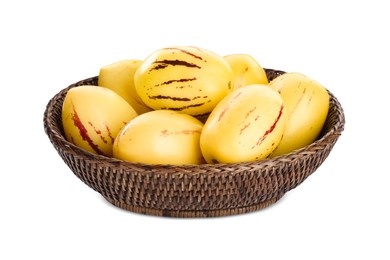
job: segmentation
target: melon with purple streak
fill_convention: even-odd
[[[112,147],[115,139],[120,130],[137,115],[134,109],[120,96],[115,92],[106,88],[95,86],[79,86],[73,88],[68,91],[64,100],[62,111],[62,119],[63,127],[66,139],[77,146],[95,154],[108,156],[112,156]]]

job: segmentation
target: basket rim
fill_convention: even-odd
[[[57,145],[60,142],[67,144],[61,148],[66,150],[67,153],[71,153],[76,156],[83,157],[84,160],[96,161],[100,161],[111,164],[113,167],[128,168],[134,170],[134,167],[138,167],[143,169],[148,168],[155,170],[162,169],[166,170],[173,169],[179,169],[183,170],[183,174],[196,174],[191,170],[196,168],[198,172],[204,170],[205,172],[214,168],[216,173],[221,168],[233,168],[246,167],[251,168],[255,165],[259,167],[266,167],[270,165],[275,165],[279,163],[285,163],[296,158],[294,157],[310,156],[318,145],[325,142],[327,139],[338,138],[344,130],[345,122],[345,117],[342,106],[332,92],[327,89],[330,99],[331,105],[336,106],[337,115],[338,119],[332,127],[317,140],[306,146],[286,154],[280,155],[272,158],[268,158],[257,161],[229,163],[220,163],[212,164],[208,163],[198,164],[185,164],[181,165],[165,164],[151,164],[135,162],[130,162],[102,155],[95,154],[77,146],[67,140],[63,134],[50,127],[50,119],[49,110],[57,101],[61,95],[65,95],[69,89],[80,85],[90,81],[92,82],[97,80],[99,76],[93,76],[74,83],[63,89],[53,96],[46,106],[44,114],[44,125],[45,131],[53,145]],[[286,73],[284,71],[265,68],[265,70],[270,70],[280,74]]]

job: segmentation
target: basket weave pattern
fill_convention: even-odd
[[[254,211],[268,206],[279,200],[285,193],[299,185],[320,166],[329,154],[343,130],[345,121],[342,108],[335,96],[330,91],[330,110],[321,135],[317,141],[301,149],[289,154],[257,162],[225,164],[184,165],[180,166],[168,165],[151,165],[125,162],[116,159],[90,153],[68,142],[64,137],[61,118],[61,110],[66,93],[70,88],[81,85],[96,85],[98,77],[92,77],[73,84],[56,94],[48,103],[44,115],[44,129],[54,147],[65,162],[76,176],[91,188],[98,192],[112,204],[127,210],[144,214],[177,217],[210,217],[231,215]],[[285,72],[266,68],[267,75],[270,80]]]

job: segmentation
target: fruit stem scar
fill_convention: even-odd
[[[79,130],[80,136],[81,136],[83,140],[87,141],[87,142],[92,149],[98,154],[100,155],[104,155],[104,154],[98,147],[98,145],[94,144],[93,141],[88,134],[88,132],[87,130],[81,121],[77,113],[73,104],[72,103],[73,112],[72,119],[74,123],[74,124]]]

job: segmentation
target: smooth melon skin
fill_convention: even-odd
[[[276,150],[272,153],[271,157],[289,153],[293,151],[304,147],[315,141],[318,137],[322,129],[327,117],[329,109],[329,95],[326,89],[318,82],[300,73],[290,72],[279,76],[272,81],[269,86],[280,94],[286,107],[287,120],[286,127],[282,140]]]
[[[215,53],[205,49],[188,46],[176,46],[157,50],[146,58],[135,73],[134,79],[136,90],[139,96],[145,104],[153,109],[158,110],[163,109],[183,112],[193,116],[198,116],[205,115],[211,112],[220,100],[229,93],[232,89],[233,72],[226,60],[221,56]]]
[[[137,114],[141,114],[153,110],[146,106],[138,95],[135,89],[134,80],[134,75],[136,71],[142,62],[141,60],[121,60],[105,66],[101,67],[100,72],[99,70],[98,85],[100,86],[108,88],[116,92],[123,98],[136,110]]]
[[[156,111],[147,112],[139,116],[126,125],[116,138],[113,148],[113,155],[115,158],[131,162],[151,164],[171,164],[175,165],[192,164],[200,164],[204,162],[200,149],[199,140],[203,125],[200,121],[189,115],[175,111],[165,110],[154,110]]]
[[[265,71],[259,63],[251,56],[247,54],[231,54],[223,57],[229,64],[233,71],[234,75],[233,84],[235,89],[245,86],[255,84],[268,84],[269,82]]]
[[[200,142],[202,153],[205,159],[209,163],[234,163],[261,160],[269,156],[278,145],[283,135],[286,119],[284,111],[284,105],[281,96],[275,91],[265,85],[255,84],[236,89],[221,101],[212,112],[206,121],[201,135]]]
[[[137,115],[136,111],[120,96],[115,92],[109,89],[103,87],[86,85],[72,88],[67,92],[62,109],[62,119],[63,127],[66,139],[79,147],[96,154],[112,156],[112,147],[115,139],[120,130]]]

